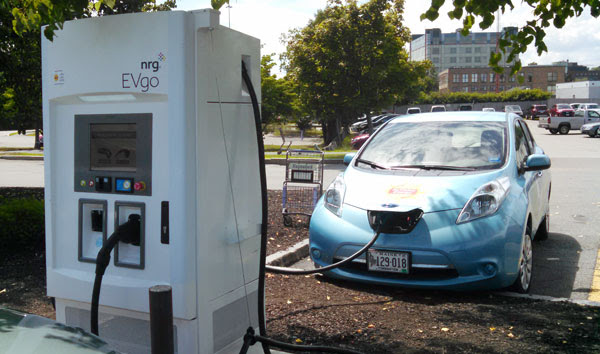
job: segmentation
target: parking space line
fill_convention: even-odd
[[[588,300],[593,301],[600,301],[600,250],[599,248],[598,254],[596,260],[593,278],[592,284],[588,298]]]

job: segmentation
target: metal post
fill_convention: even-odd
[[[151,354],[174,354],[173,313],[172,308],[172,287],[165,285],[159,285],[149,288],[149,294],[150,316]]]

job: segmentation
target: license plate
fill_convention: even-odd
[[[385,251],[372,249],[369,249],[367,259],[368,269],[371,271],[378,271],[405,274],[409,274],[410,268],[410,253],[408,252]]]

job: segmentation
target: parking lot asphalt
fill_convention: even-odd
[[[597,280],[594,286],[594,278],[600,241],[600,232],[595,221],[600,219],[600,150],[600,139],[593,139],[573,131],[567,135],[552,135],[545,130],[537,128],[537,121],[527,121],[536,141],[552,159],[552,184],[550,237],[545,241],[534,243],[534,271],[531,291],[533,294],[569,298],[580,300],[600,301],[600,269],[596,275]],[[0,186],[43,186],[43,161],[18,161],[0,160]],[[268,189],[282,189],[285,172],[285,166],[267,165]],[[326,165],[324,175],[324,190],[338,174],[345,167],[341,165]]]

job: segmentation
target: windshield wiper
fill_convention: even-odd
[[[449,166],[447,165],[400,165],[398,166],[393,166],[389,168],[394,169],[407,169],[414,168],[426,170],[441,170],[462,171],[473,171],[477,169],[470,167]]]
[[[378,169],[389,170],[389,168],[378,164],[374,162],[368,160],[360,159],[356,159],[357,162],[366,164],[373,168]]]

